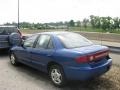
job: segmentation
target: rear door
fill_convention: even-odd
[[[34,47],[31,53],[32,63],[36,68],[37,68],[43,71],[47,69],[46,65],[47,65],[48,62],[52,60],[52,56],[55,50],[53,43],[52,37],[49,35],[41,35],[38,40],[36,44],[35,49]]]

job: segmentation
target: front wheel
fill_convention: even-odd
[[[64,73],[62,67],[58,65],[52,65],[50,68],[49,75],[51,79],[51,80],[55,86],[56,86],[60,87],[65,85],[66,83],[66,81]]]
[[[20,64],[19,63],[16,58],[14,54],[12,52],[10,55],[10,60],[11,64],[16,66]]]

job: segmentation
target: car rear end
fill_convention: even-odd
[[[21,35],[22,38],[22,35],[18,28],[13,26],[0,26],[0,49],[9,49],[10,47],[9,36],[13,33],[17,33]]]
[[[112,64],[112,60],[109,56],[109,49],[107,47],[98,45],[91,45],[93,46],[85,47],[76,49],[73,49],[77,52],[81,52],[81,53],[76,55],[72,60],[70,64],[69,62],[69,65],[66,65],[65,68],[65,73],[68,79],[75,80],[87,80],[93,78],[94,78],[103,74],[109,70]],[[84,52],[83,49],[83,48],[84,48]]]
[[[68,79],[75,80],[87,80],[91,78],[93,78],[99,76],[103,74],[109,70],[112,64],[112,60],[109,56],[109,48],[105,46],[97,45],[95,45],[89,40],[79,34],[73,33],[69,33],[65,32],[67,33],[58,34],[57,37],[58,37],[60,42],[61,42],[62,47],[64,48],[63,51],[65,58],[67,57],[66,61],[65,59],[64,62],[63,66],[65,73],[65,74]]]

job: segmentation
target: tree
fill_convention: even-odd
[[[90,22],[93,28],[95,28],[95,21],[94,17],[96,16],[92,15],[90,17]]]
[[[76,24],[77,27],[81,27],[81,22],[79,21],[77,21]]]
[[[74,27],[75,25],[75,24],[74,20],[70,20],[69,23],[69,24],[70,27]]]
[[[100,28],[101,24],[101,23],[100,19],[102,19],[98,16],[91,15],[90,18],[90,22],[93,28]]]
[[[88,22],[89,24],[89,19],[85,19],[87,18],[83,19],[83,24],[84,28],[87,28]]]
[[[114,29],[119,29],[120,27],[120,19],[117,17],[113,19],[114,23]]]
[[[104,30],[111,30],[112,28],[112,21],[111,23],[112,19],[111,17],[101,17],[101,28]]]

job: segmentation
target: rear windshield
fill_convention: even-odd
[[[5,34],[6,35],[7,34],[8,35],[14,32],[17,32],[18,34],[18,32],[17,28],[13,27],[0,27],[0,35]]]
[[[58,34],[57,36],[63,44],[65,47],[66,48],[77,48],[91,45],[94,44],[92,42],[79,34],[73,33],[66,33],[62,34]]]

